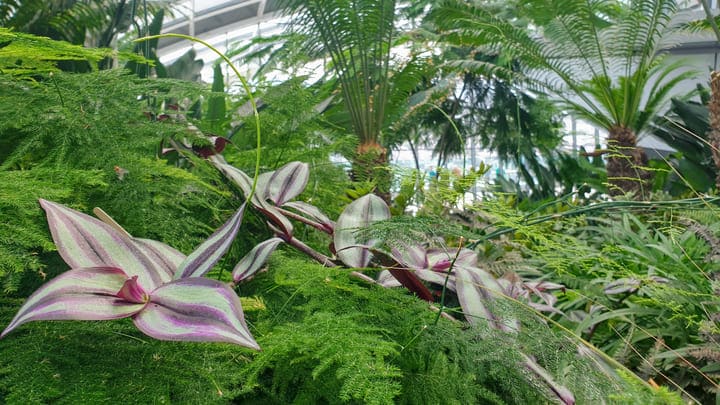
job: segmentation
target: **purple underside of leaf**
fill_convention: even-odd
[[[165,340],[210,342],[224,342],[237,344],[254,349],[260,349],[246,326],[239,298],[228,286],[218,281],[204,278],[187,278],[173,281],[160,287],[151,293],[150,301],[146,307],[134,317],[134,323],[142,332],[156,339]]]
[[[52,236],[60,254],[67,264],[72,268],[101,267],[110,267],[121,268],[129,276],[138,276],[140,284],[151,289],[171,279],[165,270],[158,268],[154,262],[147,257],[139,246],[130,239],[125,237],[108,225],[94,218],[56,203],[40,199],[40,204],[46,212]]]
[[[369,263],[372,256],[368,248],[364,247],[354,247],[360,245],[374,245],[376,241],[360,241],[356,240],[355,233],[358,229],[364,229],[372,223],[390,218],[390,214],[389,209],[384,201],[377,196],[370,194],[362,197],[354,201],[348,205],[338,219],[334,235],[334,243],[338,258],[344,263],[351,267],[366,267]]]
[[[309,177],[309,165],[299,162],[291,162],[274,171],[272,176],[268,182],[266,188],[266,197],[272,200],[277,206],[281,206],[287,202],[297,197],[306,187]]]
[[[417,295],[421,299],[431,302],[434,300],[432,294],[429,290],[410,269],[388,268],[389,272],[406,288]]]
[[[44,320],[106,320],[127,317],[139,311],[145,305],[123,301],[115,295],[123,286],[128,277],[121,269],[109,267],[91,267],[70,270],[56,277],[42,286],[28,298],[6,329],[2,332],[1,337],[20,325],[29,321]]]
[[[241,281],[251,276],[260,269],[267,260],[271,254],[283,240],[279,238],[272,238],[257,245],[237,264],[232,273],[233,279],[236,282]]]
[[[234,239],[241,225],[244,211],[246,203],[243,204],[228,221],[217,230],[204,242],[189,255],[178,267],[174,277],[177,279],[191,277],[200,277],[206,274],[228,250]]]

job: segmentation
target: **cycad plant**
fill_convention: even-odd
[[[353,174],[354,180],[375,182],[381,195],[389,190],[390,177],[387,168],[387,151],[383,144],[383,131],[390,84],[390,49],[394,38],[395,0],[285,0],[286,11],[293,13],[293,28],[303,34],[307,53],[320,57],[329,56],[332,68],[341,87],[341,93],[350,119],[352,130],[359,140],[353,163]]]
[[[608,131],[608,148],[600,153],[607,154],[607,167],[610,193],[617,195],[633,191],[638,197],[648,191],[647,182],[651,174],[645,169],[647,159],[643,150],[637,147],[637,138],[672,94],[672,90],[694,72],[678,72],[679,64],[664,64],[663,50],[669,48],[668,35],[680,28],[672,18],[678,13],[675,0],[634,0],[630,1],[598,0],[531,0],[518,3],[518,14],[531,20],[530,28],[520,27],[489,12],[484,3],[446,0],[432,14],[438,26],[446,31],[445,39],[454,44],[490,48],[519,59],[527,69],[525,76],[530,82],[560,101],[567,111]]]

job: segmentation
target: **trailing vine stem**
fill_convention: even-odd
[[[245,78],[238,70],[229,58],[223,53],[208,43],[198,38],[189,35],[170,33],[148,36],[134,40],[133,42],[140,42],[154,39],[171,38],[171,37],[184,39],[201,44],[217,54],[233,71],[241,83],[244,90],[247,94],[252,108],[255,122],[256,134],[256,161],[252,187],[251,191],[247,197],[247,201],[251,201],[256,189],[259,176],[261,156],[261,131],[258,107],[249,84]]]

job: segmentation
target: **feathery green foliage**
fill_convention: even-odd
[[[37,273],[47,258],[36,255],[48,250],[39,241],[47,241],[49,236],[41,211],[36,204],[37,198],[51,198],[87,212],[96,206],[101,207],[136,236],[161,240],[187,253],[215,229],[237,205],[229,188],[216,171],[201,160],[190,157],[193,167],[189,171],[174,167],[157,157],[161,141],[168,136],[182,137],[190,132],[184,125],[152,121],[143,113],[155,112],[146,99],[138,100],[138,96],[148,95],[154,99],[196,97],[204,92],[198,85],[168,80],[146,81],[120,71],[100,71],[85,74],[56,73],[52,79],[45,78],[34,82],[15,80],[8,76],[0,76],[0,172],[2,180],[3,202],[14,215],[0,227],[0,240],[12,241],[0,251],[0,261],[10,264],[0,271],[4,289],[9,292],[17,287],[23,263],[27,263],[26,271]],[[16,229],[27,226],[26,233],[17,233]],[[63,267],[50,270],[57,273]]]
[[[589,359],[578,356],[572,340],[556,334],[530,312],[509,308],[523,320],[523,332],[517,337],[481,327],[465,329],[459,324],[445,320],[434,324],[435,314],[427,309],[427,304],[398,290],[389,290],[355,281],[345,271],[325,268],[283,255],[274,255],[269,272],[240,287],[241,295],[261,295],[267,308],[251,321],[256,329],[255,334],[264,350],[243,368],[249,379],[243,390],[247,396],[260,395],[270,402],[344,403],[358,401],[370,403],[511,403],[548,401],[542,384],[521,367],[520,349],[534,351],[539,362],[559,376],[559,383],[568,385],[580,402],[597,402],[625,384],[603,375]],[[627,394],[636,398],[652,398],[651,392],[636,388]]]
[[[28,276],[36,280],[35,284],[49,276],[54,276],[60,269],[48,269],[43,255],[56,250],[48,232],[45,217],[37,202],[38,197],[49,198],[58,201],[78,201],[97,191],[106,188],[105,177],[100,171],[90,171],[70,170],[63,172],[45,169],[28,171],[0,171],[0,210],[4,216],[0,224],[0,287],[4,293],[16,292],[24,276],[29,283]]]
[[[556,295],[558,302],[555,307],[563,313],[552,317],[619,361],[642,377],[684,392],[686,396],[704,403],[712,399],[719,382],[711,363],[718,357],[707,346],[716,344],[718,303],[714,281],[719,269],[715,258],[718,210],[716,204],[697,205],[692,211],[659,203],[613,213],[609,210],[577,217],[562,217],[564,211],[571,207],[556,207],[556,215],[546,207],[545,221],[532,224],[523,213],[515,211],[499,202],[492,204],[485,201],[483,208],[496,226],[517,229],[509,239],[501,238],[483,246],[486,266],[499,276],[513,271],[526,279],[549,280],[566,285],[566,291]],[[488,228],[490,236],[494,228]]]
[[[97,63],[104,58],[117,54],[109,49],[84,48],[84,47],[50,39],[13,31],[7,28],[0,27],[0,73],[21,76],[36,75],[60,70],[56,64],[61,61],[89,61],[93,67],[97,68]]]

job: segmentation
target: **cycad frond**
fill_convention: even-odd
[[[667,44],[668,34],[678,30],[679,25],[672,20],[677,13],[677,3],[673,0],[635,0],[627,2],[616,0],[527,0],[520,6],[519,13],[534,23],[529,28],[496,18],[493,13],[478,3],[471,4],[458,0],[446,0],[431,14],[438,25],[446,29],[446,41],[455,44],[497,49],[523,62],[529,80],[565,102],[575,112],[606,128],[614,125],[630,128],[638,132],[646,127],[648,118],[637,119],[645,111],[655,112],[666,100],[669,93],[687,74],[676,75],[677,66],[660,69],[661,52]],[[647,90],[653,93],[643,97]]]
[[[362,144],[378,143],[380,134],[384,125],[385,107],[388,100],[388,81],[390,66],[390,51],[395,33],[394,22],[395,0],[314,0],[310,1],[286,0],[284,5],[287,10],[294,13],[293,24],[294,29],[306,38],[305,47],[310,54],[319,55],[329,55],[332,61],[332,66],[341,85],[343,97],[351,119],[353,128]]]

